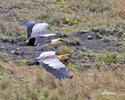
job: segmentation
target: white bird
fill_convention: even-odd
[[[29,39],[25,40],[27,41],[19,44],[21,46],[28,46],[26,45],[31,46],[36,46],[38,48],[39,46],[39,49],[43,47],[43,45],[48,44],[46,43],[57,42],[61,40],[62,39],[58,39],[52,40],[55,38],[56,34],[48,34],[48,31],[47,33],[49,25],[46,23],[44,23],[40,21],[26,21],[28,20],[20,22],[23,24],[21,25],[26,25],[27,27],[27,38]]]
[[[42,21],[38,21],[30,20],[21,20],[20,22],[22,26],[26,26],[27,28],[27,39],[31,37],[32,30],[35,24],[42,23],[44,23]]]
[[[41,49],[43,45],[51,42],[52,39],[55,38],[56,34],[47,34],[48,29],[49,25],[46,23],[39,23],[35,24],[32,30],[31,37],[26,41],[27,43],[37,47],[41,47]]]
[[[45,70],[49,72],[53,75],[55,75],[53,76],[60,80],[66,78],[71,78],[74,77],[70,75],[65,65],[61,62],[60,61],[59,59],[63,58],[68,56],[68,54],[58,56],[57,57],[56,52],[52,51],[44,51],[46,52],[41,51],[37,51],[35,55],[35,60],[31,62],[27,62],[27,65],[31,66],[32,65],[40,64]]]
[[[43,36],[41,37],[46,37],[54,35],[55,36],[57,34],[47,34],[48,29],[49,25],[46,23],[37,23],[37,25],[36,23],[32,29],[31,38],[38,37]]]

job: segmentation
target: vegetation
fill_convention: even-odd
[[[76,2],[77,1],[72,0],[68,1],[69,0],[64,0],[63,2],[60,0],[54,0],[50,1],[46,0],[30,0],[24,1],[26,0],[19,1],[19,0],[11,2],[12,1],[6,0],[8,1],[0,1],[1,7],[1,13],[4,13],[0,15],[0,20],[1,25],[0,25],[2,32],[6,34],[10,34],[16,31],[23,33],[25,33],[25,31],[22,26],[21,28],[19,25],[18,20],[29,19],[35,19],[42,20],[51,24],[51,31],[55,31],[56,30],[58,32],[70,33],[75,32],[79,30],[84,30],[98,26],[102,26],[106,25],[107,26],[111,26],[117,23],[124,23],[124,4],[125,4],[124,0],[95,0],[97,1],[91,0],[80,0]]]
[[[125,40],[125,29],[124,31],[125,23],[125,0],[63,0],[12,0],[0,0],[0,39],[10,39],[21,38],[26,41],[26,28],[20,25],[19,20],[27,20],[25,19],[34,20],[41,20],[50,24],[50,28],[49,33],[53,32],[59,34],[59,33],[68,35],[80,31],[87,32],[88,30],[96,33],[98,39],[104,41],[102,42],[108,43],[112,40],[118,42],[112,44],[118,46],[119,51],[112,51],[117,48],[110,49],[113,48],[109,46],[109,50],[96,52],[86,48],[79,51],[74,48],[71,48],[72,45],[78,48],[80,44],[81,40],[78,38],[65,38],[64,41],[68,44],[59,46],[56,50],[57,54],[69,54],[75,58],[75,60],[65,62],[69,71],[73,75],[73,79],[62,80],[60,81],[56,79],[42,68],[38,66],[29,67],[25,64],[28,59],[24,60],[13,59],[10,55],[1,50],[0,51],[0,100],[125,100]],[[91,34],[87,36],[87,40],[91,41],[93,37],[92,38]],[[117,37],[117,38],[109,36],[110,33]],[[107,94],[103,94],[106,89]],[[116,93],[114,95],[107,93]],[[117,41],[121,40],[120,43]]]

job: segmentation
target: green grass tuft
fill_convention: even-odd
[[[42,20],[48,23],[49,24],[54,25],[58,24],[58,19],[54,16],[53,15],[53,14],[48,13],[46,14],[41,15],[35,18],[38,20]]]
[[[59,48],[56,50],[56,53],[59,55],[64,54],[68,54],[72,55],[73,52],[75,52],[71,49],[69,48],[71,47],[63,46]]]
[[[117,63],[118,62],[117,55],[116,53],[99,53],[95,55],[96,59],[97,59],[102,62],[105,62],[107,64]]]
[[[20,37],[24,40],[27,40],[27,36],[24,34],[23,33]]]

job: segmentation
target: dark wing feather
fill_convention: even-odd
[[[32,30],[34,26],[36,23],[32,23],[32,24],[27,25],[27,38],[30,38],[31,36]]]
[[[18,21],[20,22],[22,26],[26,26],[33,23],[43,23],[43,21],[35,20],[37,21],[31,20],[22,20]]]
[[[45,44],[49,43],[51,40],[46,37],[36,37],[35,44],[34,45],[36,46],[42,44],[44,45]]]
[[[56,36],[43,37],[45,36],[39,36],[41,37],[36,37],[34,45],[35,47],[36,45],[37,49],[40,49],[38,50],[42,49],[45,44],[50,43],[51,43],[51,40]]]
[[[36,37],[32,38],[29,38],[28,41],[28,45],[31,46],[35,46],[39,49],[40,49],[46,44],[51,42],[51,39],[47,37]]]
[[[26,65],[31,66],[35,65],[39,65],[39,63],[35,61],[28,61],[27,60]]]

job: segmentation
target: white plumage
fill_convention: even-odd
[[[66,70],[66,66],[61,62],[60,61],[58,58],[58,57],[55,53],[57,52],[51,51],[48,51],[44,52],[40,52],[42,53],[37,52],[36,54],[36,56],[37,54],[36,61],[40,63],[40,65],[44,68],[49,72],[55,76],[56,78],[61,79],[66,78],[70,78],[71,77],[67,69]]]
[[[39,57],[35,58],[39,61],[37,62],[42,62],[46,64],[55,69],[56,69],[64,68],[65,66],[62,62],[61,63],[55,53],[57,52],[52,51],[49,51],[41,53]]]
[[[42,37],[46,37],[55,36],[57,34],[46,34],[42,35]]]
[[[48,59],[53,56],[55,56],[55,53],[57,52],[51,51],[46,51],[48,52],[44,52],[39,55],[40,56],[35,59],[39,61],[40,60],[44,60],[44,58]]]
[[[61,79],[68,78],[72,78],[72,76],[71,76],[66,68],[66,66],[61,62],[60,61],[57,55],[56,56],[56,52],[52,51],[40,51],[38,50],[35,55],[35,60],[32,62],[26,62],[28,63],[26,64],[30,66],[36,64],[40,64],[45,70],[49,72],[57,78],[61,80]],[[47,43],[51,42],[52,39],[53,39],[56,34],[47,34],[48,26],[50,26],[46,23],[42,23],[38,21],[31,21],[33,22],[27,21],[23,21],[22,24],[27,25],[27,34],[28,40],[25,42],[34,46],[35,46],[41,50],[42,47]],[[52,42],[54,42],[57,40],[53,40]],[[59,38],[58,40],[60,40]]]
[[[46,59],[42,61],[43,63],[47,64],[51,67],[55,69],[58,69],[66,67],[65,66],[63,63],[58,60],[58,58],[52,58],[50,59]]]
[[[47,33],[49,25],[46,23],[38,23],[36,22],[35,24],[34,20],[31,24],[30,22],[27,23],[29,26],[27,30],[28,30],[27,34],[28,36],[28,40],[26,40],[26,44],[24,45],[35,46],[36,46],[37,49],[41,49],[43,46],[44,45],[51,42],[52,39],[55,38],[56,34],[52,33],[54,34],[49,34]],[[33,27],[30,27],[31,26]]]
[[[46,23],[38,23],[36,24],[35,24],[32,30],[31,37],[37,37],[47,34],[48,26],[50,26]]]

